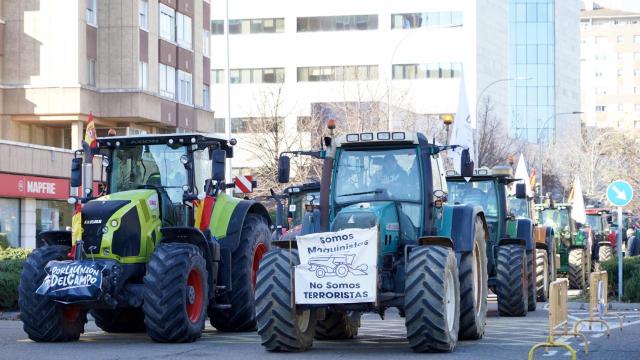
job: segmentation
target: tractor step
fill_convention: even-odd
[[[232,308],[230,304],[215,304],[211,306],[213,307],[212,308],[224,310]]]

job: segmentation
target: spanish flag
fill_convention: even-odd
[[[96,130],[94,121],[92,113],[90,111],[87,121],[85,136],[83,140],[82,144],[85,154],[85,161],[90,162],[93,158],[94,152],[97,146],[97,141]]]
[[[533,168],[531,173],[529,181],[530,181],[530,187],[532,190],[535,189],[537,177],[536,179],[536,172],[535,168]]]

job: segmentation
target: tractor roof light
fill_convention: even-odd
[[[390,140],[391,136],[389,132],[380,132],[378,133],[377,134],[377,139],[380,140]]]
[[[404,132],[393,132],[392,135],[392,140],[405,140],[406,136]]]
[[[489,173],[489,169],[487,168],[480,168],[478,169],[477,169],[473,172],[477,175],[488,175]]]
[[[453,170],[446,170],[446,176],[457,176],[459,175],[457,171]]]
[[[494,175],[502,175],[513,176],[513,171],[511,167],[507,166],[496,166],[492,169],[491,173]]]
[[[334,119],[329,119],[327,122],[327,128],[330,130],[334,130],[336,127],[336,120]]]
[[[359,141],[359,135],[357,134],[348,134],[346,137],[347,142],[355,142]]]
[[[373,133],[361,133],[360,135],[360,139],[363,141],[373,141],[374,139]]]

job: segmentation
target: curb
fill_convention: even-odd
[[[6,320],[15,321],[20,320],[20,313],[18,312],[0,312],[0,320]]]
[[[624,303],[612,302],[607,304],[609,310],[623,311],[640,311],[640,303]],[[582,302],[568,302],[568,309],[573,310],[583,310],[588,311],[588,303]]]

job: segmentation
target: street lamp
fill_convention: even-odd
[[[492,86],[498,83],[502,82],[511,81],[526,80],[530,80],[533,78],[531,77],[526,77],[518,76],[520,77],[505,78],[496,80],[490,83],[482,89],[476,100],[475,107],[476,124],[477,124],[478,114],[478,105],[482,98],[482,95]]]
[[[539,124],[539,118],[538,121],[538,135],[539,157],[540,178],[539,185],[541,202],[544,195],[543,188],[543,151],[541,131],[542,129]],[[548,128],[549,122],[553,119],[557,118],[558,116],[571,115],[583,114],[583,111],[574,111],[570,112],[565,112],[555,113],[548,118],[543,125],[547,133],[547,139],[548,137]],[[555,132],[554,134],[554,144],[555,142]]]
[[[449,145],[449,137],[450,125],[454,122],[454,118],[452,114],[442,114],[440,117],[446,127],[446,134],[445,145]]]
[[[225,0],[225,24],[226,58],[225,66],[226,80],[227,110],[225,118],[225,136],[227,140],[231,140],[231,97],[230,74],[230,57],[229,34],[229,0]],[[232,167],[232,159],[228,157],[226,160],[225,173],[225,178],[227,182],[231,181]],[[231,195],[234,189],[227,189],[227,194]]]

